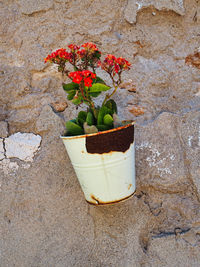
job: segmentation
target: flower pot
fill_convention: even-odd
[[[135,158],[134,135],[134,122],[127,125],[98,133],[67,137],[65,136],[61,136],[79,181],[87,202],[97,205],[113,203],[118,202],[131,196],[135,190]]]

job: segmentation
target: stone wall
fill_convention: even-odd
[[[0,62],[0,200],[0,267],[34,267],[45,266],[68,267],[73,266],[118,267],[157,267],[200,266],[200,225],[199,205],[200,180],[200,78],[198,69],[185,64],[186,55],[193,53],[200,45],[200,4],[198,0],[83,0],[2,0],[0,4],[1,33]],[[56,113],[52,106],[57,102],[62,104],[66,102],[66,96],[61,87],[61,77],[51,65],[44,64],[43,60],[51,51],[71,43],[81,44],[88,41],[95,42],[103,54],[110,53],[125,57],[131,61],[133,68],[124,76],[125,80],[132,79],[137,89],[137,93],[122,89],[115,98],[120,107],[120,115],[125,118],[135,119],[134,115],[128,111],[137,104],[144,108],[146,114],[136,119],[136,168],[137,190],[134,196],[125,202],[113,205],[99,207],[91,206],[86,203],[63,144],[59,137],[64,130],[64,122],[74,117],[76,112],[70,103],[63,113]]]

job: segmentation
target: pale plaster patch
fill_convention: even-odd
[[[19,158],[20,160],[27,161],[33,161],[33,158],[35,154],[38,150],[41,142],[41,136],[33,134],[34,133],[21,133],[19,132],[12,135],[7,138],[5,138],[5,142],[6,156],[8,158]]]
[[[165,166],[168,161],[166,160],[170,159],[172,161],[176,160],[175,159],[175,155],[169,153],[164,157],[160,159],[160,156],[162,156],[162,152],[161,154],[154,145],[148,142],[143,142],[139,145],[136,145],[136,150],[138,150],[148,148],[150,151],[152,155],[146,158],[146,160],[148,163],[149,167],[156,167],[161,177],[165,174],[172,174],[170,168],[166,167]]]

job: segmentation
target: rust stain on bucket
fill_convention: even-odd
[[[132,185],[133,184],[129,184],[128,186],[128,190],[130,190],[130,189]]]
[[[97,153],[99,154],[108,153],[112,151],[116,151],[123,152],[127,151],[134,140],[134,125],[126,125],[128,126],[121,127],[115,130],[111,131],[107,131],[98,133],[94,135],[89,136],[86,136],[86,149],[88,153],[93,153],[91,154]]]
[[[92,194],[90,195],[91,197],[94,201],[95,202],[91,202],[87,200],[86,200],[89,204],[96,205],[101,205],[112,204],[120,202],[125,200],[131,197],[136,192],[134,192],[128,196],[121,199],[116,200],[112,201],[107,201],[109,202],[102,201],[96,197]]]

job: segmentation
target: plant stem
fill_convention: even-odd
[[[111,74],[110,75],[111,79],[112,79],[114,89],[115,88],[111,94],[110,95],[108,94],[106,95],[104,100],[102,104],[102,107],[105,103],[105,102],[113,96],[117,90],[118,86],[118,84],[115,84],[115,81]]]

